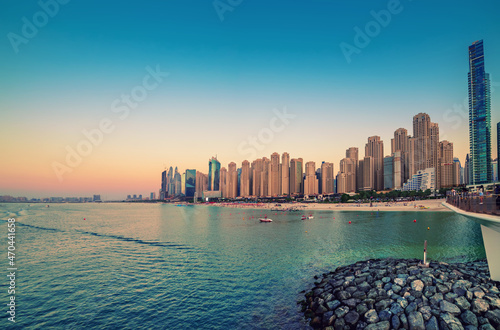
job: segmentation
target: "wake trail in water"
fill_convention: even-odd
[[[98,232],[83,231],[77,230],[72,233],[77,233],[89,235],[96,237],[108,238],[113,239],[140,244],[154,246],[169,248],[173,248],[179,250],[195,250],[194,248],[186,245],[173,242],[147,241],[135,238],[128,237],[117,235],[97,233]],[[16,223],[17,226],[22,226],[40,230],[62,233],[71,233],[73,232],[55,228],[42,227],[34,225],[17,222]],[[2,220],[0,221],[7,222],[6,220]]]
[[[141,244],[156,246],[171,248],[181,249],[186,250],[193,250],[193,248],[185,245],[171,242],[149,241],[147,241],[135,238],[126,237],[118,235],[104,234],[94,232],[84,231],[78,231],[81,233],[90,235],[98,237],[102,237],[114,239]]]

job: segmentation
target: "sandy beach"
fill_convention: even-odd
[[[387,203],[383,202],[373,203],[371,207],[369,203],[357,204],[349,204],[311,203],[282,203],[280,208],[289,208],[293,207],[302,210],[321,210],[344,211],[412,211],[429,211],[433,212],[437,211],[444,212],[450,212],[452,211],[441,204],[445,199],[437,199],[435,200],[426,200],[406,202],[393,202]],[[276,203],[215,203],[210,205],[221,207],[244,208],[249,208],[270,209],[275,207]]]

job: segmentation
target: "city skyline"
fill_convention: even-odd
[[[0,194],[35,197],[92,195],[98,193],[106,199],[122,198],[131,191],[148,196],[150,192],[158,192],[158,173],[176,163],[180,170],[197,169],[207,174],[206,158],[218,154],[222,164],[237,163],[285,151],[319,167],[322,161],[332,162],[336,173],[348,147],[355,146],[361,150],[370,136],[379,136],[383,143],[384,157],[390,154],[394,131],[399,128],[411,129],[411,116],[425,112],[439,124],[440,140],[452,141],[455,155],[463,163],[469,150],[467,82],[468,56],[467,47],[477,40],[484,40],[486,68],[491,80],[491,126],[500,121],[499,97],[500,47],[498,13],[500,6],[495,0],[471,7],[464,2],[451,6],[440,3],[430,3],[401,1],[398,7],[389,7],[390,0],[356,4],[345,2],[311,4],[304,1],[284,5],[245,1],[221,17],[211,4],[163,3],[144,7],[137,2],[122,4],[117,17],[114,4],[63,2],[45,25],[38,22],[33,36],[25,37],[35,14],[46,9],[35,3],[11,4],[0,14],[4,38],[0,48],[4,77],[0,82],[4,91],[0,136],[4,142],[0,150],[6,160],[0,166],[1,177]],[[355,27],[363,32],[370,22],[378,23],[379,33],[370,32],[362,48]],[[497,158],[497,131],[492,127],[492,158]],[[356,46],[358,52],[346,54],[345,44]],[[13,47],[14,34],[27,39]],[[135,21],[135,13],[140,10],[148,18]],[[252,137],[258,141],[260,147],[251,147]],[[79,145],[84,153],[74,156]],[[132,95],[128,102],[123,96]]]

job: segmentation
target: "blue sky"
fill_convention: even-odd
[[[384,142],[385,154],[390,154],[390,139],[397,128],[404,127],[412,134],[412,116],[424,111],[441,127],[441,138],[454,142],[456,156],[463,162],[468,148],[468,119],[458,114],[467,96],[468,45],[479,39],[485,40],[486,68],[493,78],[492,109],[492,127],[499,121],[500,59],[499,21],[500,3],[496,1],[362,1],[218,1],[231,8],[219,15],[212,1],[130,1],[126,2],[70,1],[59,5],[58,12],[40,25],[36,34],[15,47],[11,44],[12,34],[23,37],[24,20],[44,19],[40,3],[4,1],[0,17],[3,40],[0,44],[2,79],[1,123],[2,153],[14,162],[2,165],[2,171],[11,179],[0,193],[32,195],[76,195],[97,192],[114,197],[158,190],[161,169],[166,165],[208,171],[207,159],[216,153],[224,166],[231,161],[254,160],[238,151],[239,145],[268,127],[276,109],[286,109],[297,116],[256,153],[260,157],[283,151],[306,160],[335,162],[335,171],[348,146],[363,149],[368,136],[380,135]],[[54,173],[53,162],[65,164],[66,146],[74,148],[83,139],[82,130],[90,130],[108,116],[117,127],[78,165],[70,170],[61,182]],[[122,122],[111,109],[113,101],[142,83],[148,66],[170,73]],[[347,61],[340,47],[341,42],[355,46],[355,26],[363,30],[375,21],[371,12],[379,13],[397,7],[386,25],[373,32],[369,42]],[[97,190],[81,182],[108,183]],[[496,142],[492,146],[496,158]]]

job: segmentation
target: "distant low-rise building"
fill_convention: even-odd
[[[436,189],[435,168],[427,168],[426,169],[417,171],[417,173],[412,176],[412,178],[407,181],[403,186],[402,191],[417,191],[421,190],[424,191],[428,189],[432,191]]]

